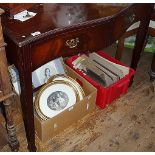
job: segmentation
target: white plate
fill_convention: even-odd
[[[46,116],[46,117],[51,118],[57,115],[66,109],[67,109],[75,104],[77,99],[76,100],[77,96],[76,92],[70,84],[66,82],[55,81],[55,82],[50,83],[46,85],[43,88],[40,92],[38,96],[39,97],[37,103],[41,113]]]
[[[77,81],[70,77],[65,75],[56,75],[51,79],[49,80],[52,81],[63,81],[68,82],[76,89],[79,96],[79,99],[80,101],[83,100],[83,99],[85,95],[83,90]]]

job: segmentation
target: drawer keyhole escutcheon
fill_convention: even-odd
[[[74,38],[76,39],[71,39],[66,41],[66,46],[70,47],[68,48],[73,48],[77,47],[77,46],[79,42],[79,38]]]

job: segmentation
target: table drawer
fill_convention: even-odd
[[[104,30],[101,26],[97,26],[97,27],[90,28],[81,30],[80,32],[79,30],[72,32],[67,32],[69,33],[59,35],[53,38],[48,38],[40,40],[33,45],[32,48],[32,54],[33,70],[39,67],[45,63],[55,58],[62,56],[62,57],[69,56],[76,54],[80,52],[84,52],[97,50],[102,48],[103,46],[103,39],[105,38],[105,34]]]

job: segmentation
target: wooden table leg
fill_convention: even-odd
[[[32,83],[31,66],[31,55],[27,53],[30,52],[30,48],[26,46],[27,47],[22,47],[21,51],[20,52],[21,55],[20,56],[21,60],[19,60],[19,66],[17,68],[19,72],[20,82],[21,90],[21,94],[20,99],[21,97],[21,104],[23,115],[23,117],[25,128],[29,151],[33,152],[36,151],[35,142],[35,134],[34,119],[33,102],[33,96]],[[20,64],[20,62],[21,62],[23,63]]]
[[[144,48],[145,42],[147,35],[148,28],[149,26],[150,18],[153,8],[152,9],[143,21],[141,21],[138,31],[137,36],[136,34],[136,39],[135,46],[133,52],[131,63],[131,68],[135,69],[136,70],[140,57],[141,53],[142,52]],[[132,77],[130,84],[131,85],[133,81],[133,79]]]
[[[141,22],[141,24],[137,34],[136,39],[135,46],[133,52],[131,64],[131,68],[135,69],[136,70],[140,57],[142,51],[143,51],[145,43],[146,35],[147,37],[147,32],[149,24],[149,20],[146,21],[144,22],[145,21]]]
[[[150,81],[154,81],[155,79],[155,53],[153,56],[151,67],[151,69],[149,73],[150,77]]]
[[[22,69],[24,68],[20,68],[19,73],[20,77],[21,91],[21,104],[23,115],[23,117],[25,128],[29,151],[36,151],[35,142],[35,136],[34,121],[33,104],[33,96],[32,87],[31,76],[31,72],[26,72]]]
[[[12,112],[11,106],[12,102],[12,98],[8,98],[10,99],[6,99],[3,103],[5,107],[6,121],[7,124],[6,125],[8,136],[8,141],[12,151],[18,151],[19,149],[19,143],[17,139],[16,132],[14,125],[12,113],[11,110]]]
[[[12,104],[12,97],[8,95],[11,94],[13,94],[12,89],[11,83],[10,82],[10,78],[8,73],[7,62],[5,50],[5,47],[1,47],[0,50],[0,73],[1,87],[2,93],[4,97],[2,101],[3,101],[4,107],[5,105],[6,124],[8,135],[8,140],[11,147],[12,151],[18,151],[19,147],[19,143],[16,136],[16,132],[13,121],[12,110],[11,108]]]

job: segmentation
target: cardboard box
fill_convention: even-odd
[[[81,119],[81,118],[85,116],[89,113],[94,110],[95,106],[97,91],[95,87],[93,86],[87,81],[82,77],[75,72],[74,70],[67,66],[66,65],[66,70],[68,75],[73,78],[77,80],[81,85],[86,95],[83,100],[77,103],[73,106],[68,109],[67,109],[58,115],[50,119],[46,120],[42,120],[36,115],[38,114],[34,114],[35,128],[37,137],[44,143],[48,142],[49,140],[60,132],[61,132],[70,125]]]

